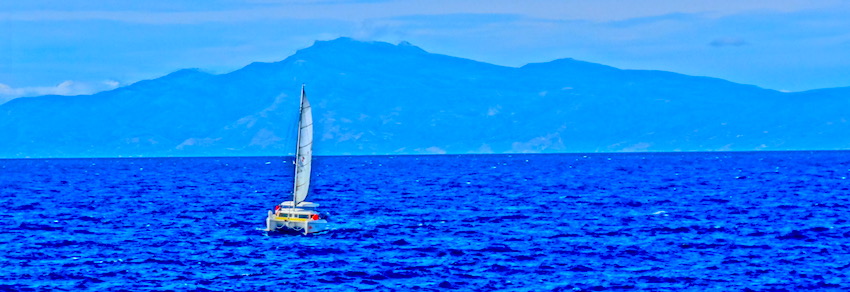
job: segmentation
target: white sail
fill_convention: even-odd
[[[298,203],[303,201],[307,198],[310,183],[312,154],[313,128],[311,108],[305,93],[304,87],[302,84],[298,138],[295,165],[295,184],[293,192],[293,206],[297,206]]]

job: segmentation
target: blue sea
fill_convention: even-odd
[[[292,183],[292,157],[210,158],[38,159],[0,160],[0,290],[39,291],[99,291],[110,290],[197,291],[412,291],[476,290],[481,291],[603,291],[636,290],[667,291],[781,291],[850,289],[850,152],[758,152],[746,153],[377,156],[315,157],[310,201],[320,203],[331,224],[330,232],[309,236],[263,232],[266,211],[288,198]]]

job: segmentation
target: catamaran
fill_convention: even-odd
[[[309,191],[311,171],[313,132],[311,107],[305,93],[304,85],[302,85],[300,101],[300,115],[298,126],[297,147],[296,151],[294,185],[291,201],[285,201],[275,206],[274,211],[269,210],[266,222],[266,231],[276,231],[280,229],[288,229],[305,234],[321,232],[327,230],[327,222],[316,210],[319,204],[305,201]]]

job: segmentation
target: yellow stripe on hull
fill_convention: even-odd
[[[308,219],[300,218],[295,218],[279,217],[275,216],[274,219],[274,220],[281,221],[287,221],[300,222],[304,222],[308,221]]]

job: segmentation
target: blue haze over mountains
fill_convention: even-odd
[[[0,157],[233,156],[282,155],[294,152],[297,104],[302,82],[313,106],[316,155],[466,153],[528,153],[668,151],[831,150],[850,149],[850,87],[787,93],[706,77],[697,77],[662,71],[626,70],[570,59],[524,65],[519,68],[500,66],[427,52],[408,43],[363,42],[345,38],[320,42],[276,63],[254,63],[228,74],[215,75],[189,69],[97,94],[81,96],[46,96],[19,98],[0,105]]]

